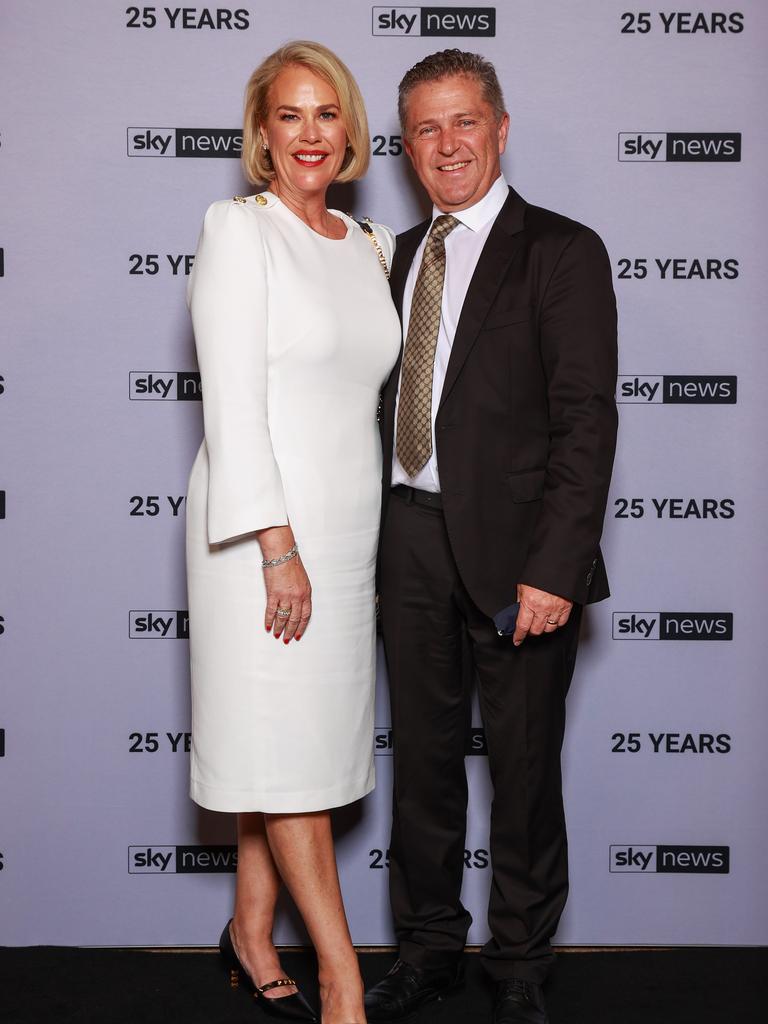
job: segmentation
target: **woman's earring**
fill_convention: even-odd
[[[265,144],[263,144],[263,150],[266,152],[268,152],[268,146]]]

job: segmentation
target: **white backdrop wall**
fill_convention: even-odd
[[[405,229],[425,210],[402,154],[395,112],[396,85],[406,68],[432,50],[454,45],[482,52],[497,64],[513,121],[504,172],[525,198],[588,223],[603,235],[613,260],[621,315],[620,444],[604,539],[614,597],[589,610],[569,707],[565,770],[573,890],[556,941],[568,944],[765,943],[768,939],[766,870],[765,501],[765,207],[757,195],[767,162],[764,59],[768,13],[763,2],[699,3],[683,14],[672,4],[513,0],[476,8],[376,7],[358,0],[310,0],[229,7],[132,7],[105,0],[3,0],[0,129],[2,354],[0,358],[0,549],[4,566],[0,586],[0,943],[210,944],[228,915],[233,885],[234,819],[198,811],[187,797],[189,711],[183,543],[185,479],[201,436],[201,407],[184,290],[203,212],[212,200],[247,191],[236,159],[244,82],[263,55],[297,35],[331,45],[353,69],[367,98],[374,156],[367,180],[336,195],[334,205]],[[338,815],[338,852],[354,940],[372,944],[391,942],[386,893],[391,762],[386,677],[380,667],[377,700],[377,791]],[[466,759],[472,787],[464,896],[475,916],[470,940],[485,940],[489,782],[482,752]],[[278,940],[302,938],[288,910],[280,918]]]

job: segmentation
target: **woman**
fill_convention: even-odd
[[[205,437],[191,473],[187,507],[193,733],[191,796],[205,808],[238,813],[238,866],[234,916],[222,936],[221,951],[248,976],[262,1008],[274,1016],[317,1019],[281,966],[271,938],[276,898],[282,881],[289,888],[317,952],[323,1024],[364,1022],[361,979],[344,912],[334,857],[329,809],[357,800],[373,788],[374,572],[380,502],[381,460],[376,414],[379,391],[398,355],[400,331],[381,263],[393,250],[392,236],[375,226],[380,252],[353,219],[324,205],[329,184],[361,177],[369,162],[368,126],[362,99],[352,75],[335,55],[316,43],[294,42],[268,57],[252,75],[246,93],[243,155],[248,178],[270,183],[262,194],[214,203],[207,212],[190,283],[190,304],[202,381]]]

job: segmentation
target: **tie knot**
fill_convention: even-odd
[[[442,242],[449,233],[460,223],[457,218],[451,215],[439,215],[433,222],[429,237],[431,241]]]

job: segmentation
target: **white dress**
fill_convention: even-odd
[[[375,248],[355,221],[333,210],[348,225],[346,238],[332,241],[311,229],[268,191],[259,197],[215,202],[207,211],[188,290],[202,384],[205,437],[192,469],[187,497],[187,553],[192,691],[191,797],[200,805],[218,811],[308,812],[348,804],[373,789],[373,702],[375,663],[374,575],[380,513],[381,455],[376,415],[380,390],[398,355],[401,329]],[[313,616],[301,641],[285,645],[264,630],[265,590],[260,547],[252,531],[291,523],[312,588]],[[376,236],[391,264],[392,234],[377,224]]]

